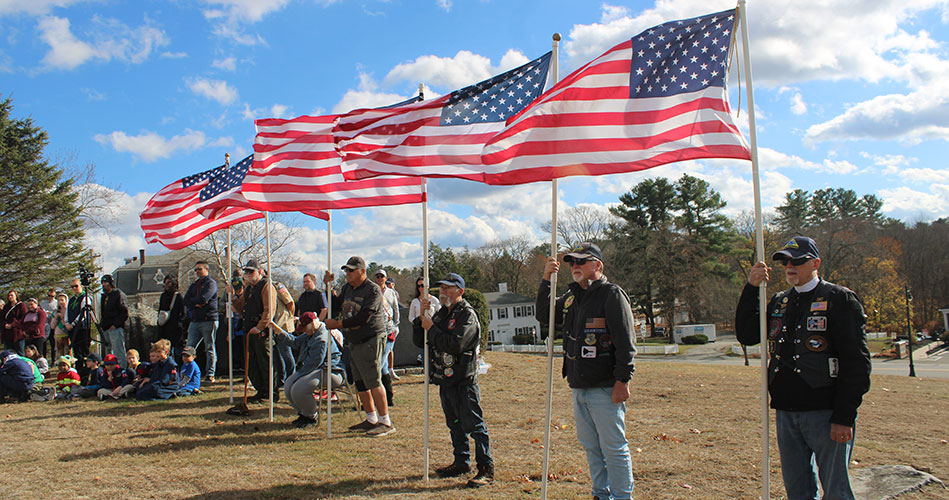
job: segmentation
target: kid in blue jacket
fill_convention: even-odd
[[[68,396],[71,399],[93,397],[102,386],[106,378],[104,371],[100,366],[102,359],[97,353],[91,353],[85,357],[85,362],[88,373],[86,384],[73,389]]]
[[[186,396],[194,394],[200,394],[201,371],[197,364],[194,360],[196,356],[196,351],[194,347],[188,346],[183,349],[182,354],[182,365],[179,372],[178,381],[180,388],[176,395],[181,396]]]
[[[28,362],[11,351],[3,350],[0,354],[0,400],[5,399],[8,395],[22,401],[27,401],[29,398],[29,392],[33,387],[35,383],[35,379],[32,366]]]
[[[169,357],[171,346],[170,341],[166,339],[162,339],[152,344],[149,355],[152,366],[148,377],[136,392],[136,399],[143,401],[159,399],[168,399],[175,396],[180,388],[178,384],[177,365],[174,360]]]

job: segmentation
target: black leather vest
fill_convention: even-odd
[[[782,292],[776,295],[770,306],[768,327],[769,365],[769,384],[773,381],[777,374],[783,370],[789,370],[797,374],[812,388],[826,387],[835,384],[838,373],[838,359],[836,349],[833,341],[834,315],[844,311],[834,311],[830,296],[834,286],[822,280],[813,291],[809,302],[801,303],[799,295],[791,289]]]

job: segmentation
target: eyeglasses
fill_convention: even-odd
[[[415,286],[420,287],[424,287],[424,283],[417,283],[417,285]]]
[[[789,259],[785,258],[783,259],[779,259],[779,262],[784,266],[789,266],[787,265],[796,266],[800,266],[813,259],[806,257],[801,257],[799,258]]]
[[[584,258],[580,259],[576,258],[572,258],[570,262],[571,267],[572,266],[581,266],[587,263],[588,262],[596,260],[597,259],[591,258]]]
[[[345,269],[346,274],[351,273],[356,271],[356,269],[347,269],[349,268]]]

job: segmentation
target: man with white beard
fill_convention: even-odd
[[[413,327],[413,341],[416,346],[423,347],[426,330],[428,334],[428,345],[430,352],[430,381],[439,386],[439,396],[452,442],[454,459],[452,464],[435,470],[440,477],[454,477],[470,472],[469,434],[475,443],[475,456],[478,474],[466,483],[468,487],[476,488],[492,483],[494,476],[494,464],[491,455],[488,432],[483,418],[478,381],[478,349],[480,342],[480,323],[475,310],[463,297],[465,285],[464,279],[458,274],[450,273],[439,281],[439,300],[443,306],[431,317],[423,314],[414,320]],[[429,300],[427,296],[421,299],[421,310],[429,311]]]
[[[593,499],[630,499],[634,484],[629,450],[625,432],[625,402],[629,397],[629,382],[634,370],[635,345],[632,313],[628,296],[622,288],[608,281],[603,273],[604,265],[600,248],[593,243],[583,242],[571,249],[562,259],[569,267],[573,280],[567,292],[556,300],[555,323],[562,326],[564,361],[562,372],[572,391],[577,437],[586,454],[592,482]],[[559,270],[560,263],[552,256],[547,262],[536,300],[536,318],[543,325],[549,323],[551,275]]]

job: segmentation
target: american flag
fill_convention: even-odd
[[[599,175],[642,170],[673,162],[704,158],[750,159],[749,150],[731,116],[725,89],[729,47],[734,33],[735,11],[731,10],[685,20],[667,22],[649,29],[619,45],[570,74],[517,116],[508,120],[506,127],[484,147],[484,181],[490,184],[519,184],[577,175]]]
[[[340,166],[341,158],[336,149],[332,133],[337,115],[322,116],[302,116],[292,119],[261,119],[255,121],[258,130],[254,147],[254,162],[243,182],[242,193],[251,205],[261,210],[280,211],[321,210],[418,203],[425,201],[420,179],[405,177],[382,177],[357,181],[344,180]],[[393,106],[416,102],[417,97]]]
[[[255,210],[244,208],[229,208],[222,210],[216,219],[209,219],[201,215],[197,209],[200,205],[199,194],[208,184],[211,177],[227,169],[226,164],[216,168],[180,179],[163,188],[148,201],[140,215],[141,226],[145,234],[146,241],[150,243],[159,243],[172,250],[180,249],[195,243],[214,231],[239,223],[260,218],[264,215]]]
[[[551,52],[517,68],[433,100],[387,110],[359,110],[340,116],[334,132],[338,148],[343,158],[343,174],[348,179],[358,179],[385,174],[431,177],[453,177],[482,180],[483,169],[481,155],[484,144],[504,127],[504,120],[522,110],[542,93],[545,87]]]
[[[259,209],[250,204],[243,194],[242,184],[254,161],[254,155],[251,154],[231,167],[214,173],[211,177],[207,186],[201,190],[199,197],[200,201],[199,213],[210,218],[216,218],[221,210],[232,208],[244,208]],[[298,211],[311,216],[325,220],[329,218],[326,212],[319,210],[308,210],[304,207],[299,207],[293,210]]]

